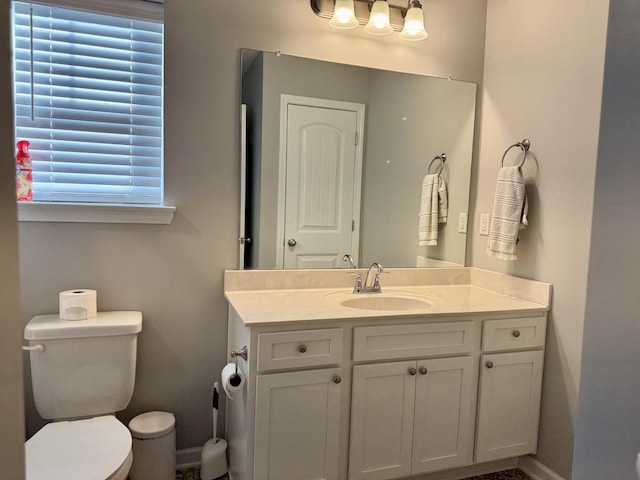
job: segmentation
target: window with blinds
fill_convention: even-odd
[[[16,140],[28,140],[33,164],[33,201],[56,202],[163,205],[163,24],[159,23],[52,6],[14,2],[15,98]]]

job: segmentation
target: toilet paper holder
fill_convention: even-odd
[[[245,362],[247,361],[248,357],[248,350],[246,344],[243,348],[238,351],[232,351],[231,350],[230,355],[234,362],[235,363],[236,373],[237,375],[238,368],[237,361],[237,357],[243,358]]]

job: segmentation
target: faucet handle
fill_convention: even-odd
[[[346,274],[349,275],[354,275],[356,278],[355,284],[353,289],[353,293],[360,293],[363,291],[362,278],[361,273],[357,272],[350,272]]]

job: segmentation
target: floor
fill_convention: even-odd
[[[518,469],[517,469],[490,474],[474,477],[466,480],[531,480],[531,478]],[[185,470],[177,471],[176,480],[200,480],[199,469],[195,468]],[[219,480],[228,480],[227,476],[219,478]]]

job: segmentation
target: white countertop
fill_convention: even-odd
[[[303,321],[349,319],[359,319],[393,317],[438,316],[469,314],[528,312],[533,313],[542,313],[548,310],[548,306],[475,286],[474,285],[443,285],[383,287],[383,294],[355,294],[348,288],[322,288],[226,291],[225,295],[229,303],[246,325],[261,325]],[[411,309],[391,310],[352,308],[343,306],[342,301],[376,295],[387,296],[407,296],[411,298],[423,299],[425,303],[414,302]]]

